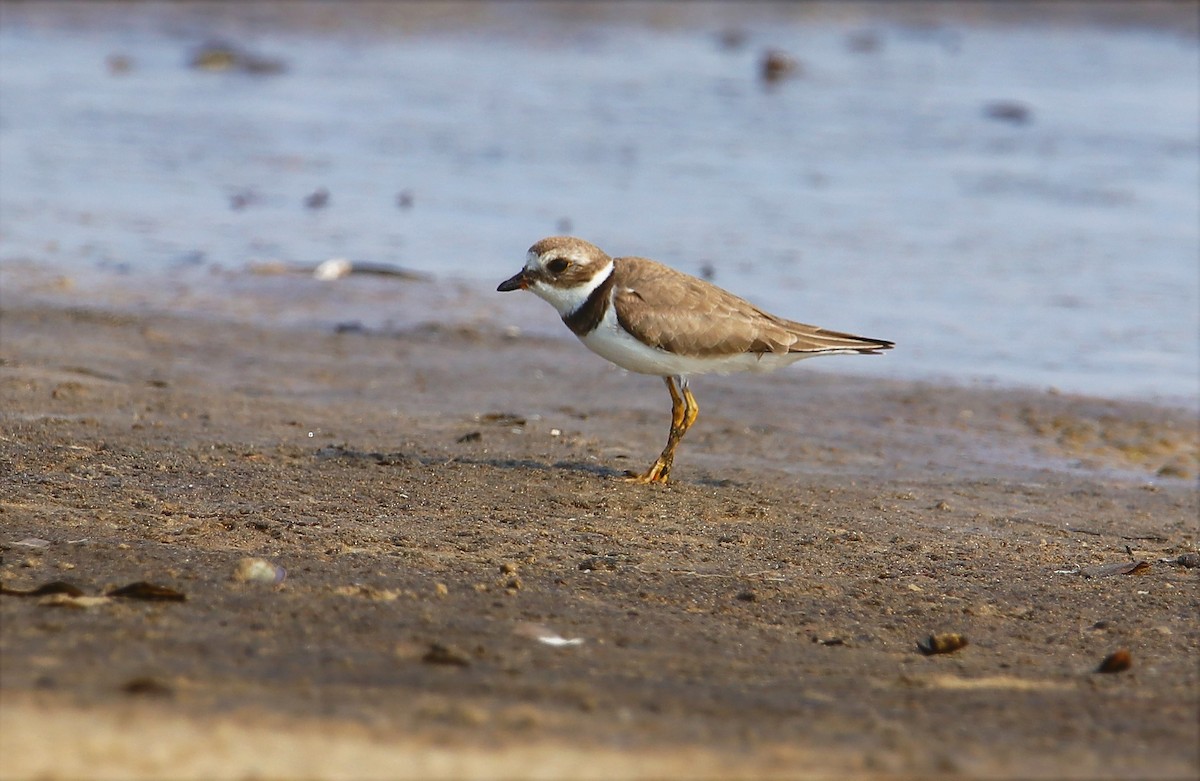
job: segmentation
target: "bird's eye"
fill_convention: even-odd
[[[556,257],[547,262],[546,265],[547,270],[554,274],[558,274],[564,271],[568,267],[569,263],[565,258],[560,257]]]

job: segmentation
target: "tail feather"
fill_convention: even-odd
[[[790,329],[795,341],[788,347],[788,352],[844,354],[879,354],[894,347],[894,343],[890,341],[860,336],[797,323],[789,323]]]

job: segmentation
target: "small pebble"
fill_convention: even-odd
[[[304,198],[304,206],[311,210],[316,210],[321,209],[328,205],[330,198],[330,193],[326,188],[321,187]]]
[[[848,34],[845,40],[847,49],[856,53],[865,53],[874,52],[880,49],[882,44],[879,34],[871,30],[859,30]]]
[[[1028,106],[1017,101],[1000,100],[989,103],[984,108],[984,115],[988,118],[1013,124],[1020,125],[1028,123],[1031,119],[1032,111]]]
[[[286,570],[262,558],[247,557],[240,560],[232,573],[232,579],[241,582],[255,582],[276,584],[282,581],[286,575]]]
[[[331,258],[317,265],[313,272],[313,278],[322,281],[334,281],[348,276],[353,270],[353,265],[348,259],[342,258]]]
[[[453,647],[440,644],[433,642],[422,658],[423,663],[464,667],[469,666],[471,662],[470,657],[464,652]]]
[[[847,644],[845,638],[834,636],[827,636],[823,637],[813,637],[812,640],[820,645],[829,647],[838,646],[846,646]]]
[[[78,609],[88,609],[109,604],[112,600],[105,596],[75,596],[65,593],[55,593],[40,598],[37,603],[42,606],[59,607],[66,607]]]
[[[763,81],[770,83],[777,82],[800,73],[800,67],[797,61],[784,52],[777,50],[767,50],[762,56],[760,63],[760,75]]]
[[[606,570],[611,571],[617,569],[617,563],[614,557],[600,556],[586,558],[578,564],[579,571],[597,571]]]
[[[106,60],[109,73],[113,75],[122,75],[128,73],[133,67],[133,59],[127,55],[121,54],[111,54]]]
[[[921,652],[927,655],[945,654],[952,653],[968,645],[967,636],[957,633],[944,633],[931,635],[924,641],[918,643],[918,647]]]
[[[1096,672],[1101,673],[1116,673],[1125,671],[1131,668],[1132,664],[1132,657],[1130,653],[1127,649],[1120,649],[1105,657],[1097,668]]]
[[[744,29],[736,28],[728,28],[721,31],[717,36],[717,41],[722,48],[728,50],[736,50],[741,48],[745,43],[748,37],[747,33]]]
[[[119,689],[124,693],[132,695],[159,697],[171,697],[174,693],[173,688],[168,684],[156,678],[149,676],[140,676],[126,681]]]

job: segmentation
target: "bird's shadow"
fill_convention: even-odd
[[[600,477],[623,477],[627,472],[591,463],[575,461],[559,461],[552,464],[529,459],[507,458],[486,458],[455,456],[447,457],[423,455],[397,451],[392,452],[362,451],[334,444],[316,450],[314,456],[320,460],[342,460],[352,462],[364,462],[385,466],[404,465],[408,464],[434,467],[453,463],[513,470],[528,470],[544,472],[560,470],[591,474]]]
[[[613,480],[617,480],[631,476],[632,472],[588,462],[562,460],[551,463],[519,458],[486,458],[457,456],[445,457],[415,454],[396,451],[392,452],[362,451],[336,445],[319,448],[314,454],[317,459],[341,460],[389,466],[408,464],[435,467],[453,463],[489,467],[507,470],[526,470],[540,472],[568,471]],[[708,487],[731,487],[740,485],[737,481],[700,476],[685,482]]]

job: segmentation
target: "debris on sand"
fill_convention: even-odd
[[[266,559],[250,557],[240,559],[230,577],[234,580],[240,582],[252,582],[278,584],[283,581],[286,576],[286,570],[282,567],[274,564]]]
[[[578,570],[583,571],[615,571],[618,567],[618,559],[614,556],[594,556],[582,560],[578,565]]]
[[[519,622],[514,629],[514,634],[536,640],[544,644],[554,647],[569,647],[582,645],[584,642],[583,638],[565,638],[545,625],[531,622]]]
[[[849,646],[847,640],[843,637],[835,635],[814,635],[811,639],[813,643],[828,647]]]
[[[494,424],[498,426],[519,427],[525,426],[527,422],[526,418],[516,414],[507,412],[494,412],[482,414],[476,417],[480,422]]]
[[[152,676],[140,676],[130,679],[120,686],[120,691],[129,695],[167,698],[172,697],[175,693],[173,687],[161,680]]]
[[[969,642],[966,636],[958,633],[942,633],[940,634],[933,634],[924,640],[918,642],[918,648],[924,655],[950,654],[967,646]]]
[[[468,667],[471,663],[471,658],[467,653],[454,647],[433,642],[421,660],[425,663],[449,666]]]
[[[38,549],[48,547],[51,543],[51,541],[42,538],[34,537],[29,537],[10,544],[15,546],[35,548]]]
[[[1200,553],[1187,553],[1174,557],[1168,557],[1160,558],[1158,562],[1162,563],[1173,564],[1187,568],[1193,568],[1200,567]]]
[[[1104,658],[1096,669],[1096,673],[1116,673],[1128,670],[1132,667],[1132,656],[1128,649],[1121,648],[1115,651]]]
[[[1086,578],[1099,578],[1120,575],[1143,575],[1150,569],[1150,562],[1140,561],[1121,562],[1104,565],[1099,565],[1081,568],[1078,572]]]
[[[150,601],[175,601],[179,602],[186,601],[187,597],[184,593],[171,588],[143,581],[139,581],[108,591],[105,596]]]
[[[107,596],[78,596],[65,593],[56,593],[40,598],[37,604],[48,607],[67,607],[79,609],[87,609],[107,604],[113,601]]]
[[[379,588],[363,584],[351,584],[333,588],[333,593],[344,596],[359,597],[364,597],[373,601],[386,602],[394,601],[401,596],[401,592],[397,590]]]
[[[90,607],[107,603],[112,598],[120,598],[156,601],[186,601],[186,595],[177,590],[143,581],[112,589],[101,596],[87,596],[81,588],[67,581],[52,581],[30,589],[17,589],[0,585],[0,594],[28,597],[41,597],[39,604],[50,606]]]
[[[0,584],[0,594],[14,596],[37,597],[59,594],[63,594],[73,597],[79,597],[84,595],[84,591],[76,585],[67,581],[55,580],[30,589],[17,589]]]

